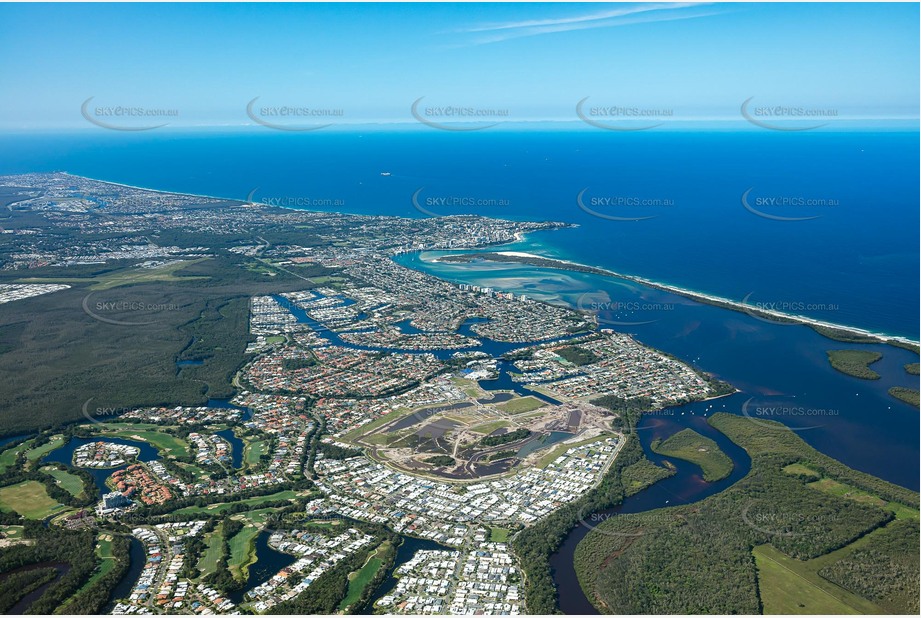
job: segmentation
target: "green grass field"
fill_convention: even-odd
[[[116,561],[115,557],[112,552],[112,537],[108,534],[101,534],[97,542],[96,553],[101,559],[99,570],[92,576],[84,586],[86,588],[105,575],[114,568]]]
[[[820,479],[820,474],[814,470],[800,463],[788,464],[783,469],[783,471],[788,474],[802,476],[813,479]]]
[[[472,427],[470,430],[476,433],[487,435],[498,429],[505,427],[509,427],[511,423],[504,420],[496,420]]]
[[[7,512],[13,511],[29,519],[43,519],[48,516],[59,512],[66,507],[53,500],[48,494],[43,484],[30,480],[6,487],[0,488],[0,510]]]
[[[199,514],[203,513],[214,514],[221,513],[235,505],[240,504],[245,504],[249,506],[257,506],[268,502],[280,500],[291,500],[295,498],[297,494],[292,490],[287,490],[276,493],[252,498],[236,502],[226,503],[218,503],[202,507],[186,507],[175,511],[174,513],[182,515],[191,514]]]
[[[255,562],[255,539],[261,530],[255,526],[246,526],[237,534],[229,540],[230,555],[228,561],[228,567],[235,579],[242,581],[248,577],[248,567]]]
[[[66,613],[66,607],[75,596],[87,589],[113,569],[116,564],[116,560],[112,552],[112,537],[108,534],[104,533],[99,536],[96,548],[96,553],[101,559],[98,569],[78,590],[75,594],[68,598],[61,607],[58,613]]]
[[[34,448],[29,449],[26,453],[26,457],[31,461],[36,461],[48,453],[62,446],[65,441],[63,436],[59,435],[55,435],[46,443]]]
[[[27,278],[16,280],[21,283],[63,283],[67,284],[92,282],[90,290],[104,290],[126,285],[155,282],[175,282],[201,280],[206,280],[210,277],[193,276],[185,277],[177,277],[173,273],[187,267],[210,258],[200,258],[192,260],[186,260],[173,264],[169,264],[155,268],[127,268],[90,278],[64,278],[60,277],[44,278]]]
[[[255,466],[259,465],[260,457],[266,452],[267,442],[263,440],[255,440],[247,443],[244,449],[244,453],[243,458],[245,466]]]
[[[166,433],[162,429],[154,425],[139,423],[125,424],[119,423],[100,424],[100,435],[145,441],[157,448],[165,456],[189,456],[189,446],[185,441]]]
[[[829,478],[821,478],[821,479],[807,484],[807,486],[827,494],[850,499],[859,502],[879,507],[893,512],[900,519],[908,518],[919,519],[919,511],[896,502],[888,502],[868,492]]]
[[[781,614],[857,614],[862,613],[841,600],[841,596],[847,595],[846,591],[824,580],[817,575],[806,570],[800,562],[786,556],[769,545],[755,547],[753,553],[757,568],[759,588],[764,614],[770,615]],[[820,586],[819,582],[824,582],[825,586]]]
[[[654,441],[651,445],[651,449],[658,454],[668,457],[672,457],[689,461],[701,467],[704,480],[710,482],[717,481],[727,477],[733,470],[732,461],[722,452],[714,441],[699,434],[691,429],[685,429],[662,441]]]
[[[495,406],[504,412],[511,414],[516,414],[528,412],[538,409],[547,404],[533,396],[528,396],[513,399],[505,403]]]
[[[509,535],[510,530],[503,528],[495,527],[490,529],[490,542],[503,543],[507,542]]]
[[[207,534],[205,540],[207,547],[202,553],[197,565],[202,577],[209,575],[216,571],[220,559],[222,555],[222,532],[223,528],[222,524],[218,524],[214,531]]]
[[[277,513],[278,508],[269,508],[250,510],[237,515],[238,516],[254,524],[263,524],[272,516]]]
[[[31,441],[26,441],[26,442],[11,448],[4,450],[0,455],[0,473],[5,472],[7,468],[13,466],[20,452],[29,448]]]
[[[385,541],[374,554],[372,554],[362,568],[356,572],[349,574],[349,582],[347,595],[341,602],[338,608],[340,612],[344,612],[350,606],[359,600],[362,592],[382,566],[383,562],[377,555],[383,550],[391,544]]]
[[[16,525],[5,525],[0,527],[0,531],[4,536],[5,538],[14,539],[22,538],[24,531],[24,526]]]
[[[57,484],[74,496],[80,496],[84,490],[83,480],[79,477],[67,471],[48,466],[41,468],[41,471],[55,478]]]
[[[209,478],[209,473],[194,464],[189,464],[184,462],[176,461],[175,464],[180,467],[187,470],[193,474],[195,478],[196,482],[207,481]]]

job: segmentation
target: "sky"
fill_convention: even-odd
[[[919,4],[840,3],[778,4],[667,3],[565,4],[259,4],[0,4],[0,129],[92,128],[94,121],[120,126],[244,126],[258,123],[313,127],[322,124],[430,122],[434,123],[544,120],[577,121],[576,105],[583,100],[582,113],[605,122],[636,123],[655,120],[739,118],[741,104],[751,97],[750,112],[767,105],[812,110],[842,118],[919,118]],[[617,107],[614,119],[596,115]],[[116,108],[135,110],[130,117]]]

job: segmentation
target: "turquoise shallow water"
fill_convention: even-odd
[[[742,313],[703,304],[666,292],[614,277],[516,265],[485,263],[454,264],[434,261],[436,251],[397,256],[397,262],[455,282],[484,285],[574,307],[613,307],[598,313],[601,326],[633,334],[639,341],[665,351],[736,386],[743,394],[719,401],[718,410],[751,416],[754,423],[762,418],[784,422],[817,449],[850,465],[906,487],[918,489],[917,466],[905,464],[919,460],[919,416],[916,409],[891,397],[887,391],[892,386],[917,387],[917,378],[904,372],[903,364],[918,361],[915,353],[885,345],[856,345],[831,341],[803,325],[776,324]],[[882,352],[884,358],[873,366],[881,375],[881,380],[860,380],[833,370],[826,359],[826,349],[858,348]]]
[[[820,319],[918,339],[919,249],[918,132],[897,132],[647,131],[626,134],[606,131],[394,132],[380,129],[289,134],[270,130],[225,132],[150,132],[132,135],[99,129],[67,134],[0,134],[0,173],[59,170],[139,186],[260,201],[283,200],[314,204],[314,209],[417,217],[426,216],[411,203],[414,193],[423,205],[439,198],[472,198],[483,205],[433,206],[427,209],[438,214],[477,214],[517,219],[558,220],[579,224],[580,228],[536,234],[526,239],[522,248],[730,298],[807,307],[800,312]],[[583,206],[602,215],[643,220],[615,221],[590,215],[579,206],[578,195]],[[758,216],[755,212],[806,221],[782,221]]]

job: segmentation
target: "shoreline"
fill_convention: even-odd
[[[801,324],[806,326],[824,328],[873,339],[878,343],[889,344],[897,342],[918,347],[919,341],[902,336],[876,332],[852,326],[829,322],[796,314],[761,308],[718,296],[652,280],[647,278],[617,272],[606,268],[588,265],[557,258],[550,258],[527,252],[513,251],[497,251],[490,254],[519,259],[495,260],[501,262],[528,264],[533,266],[555,268],[608,276],[634,282],[652,288],[668,292],[707,304],[745,313],[753,317],[765,316],[780,325],[784,322]],[[434,262],[453,262],[444,258],[463,256],[470,254],[458,254],[458,256],[446,255],[435,258]],[[489,252],[485,252],[481,255],[488,261]]]
[[[877,342],[890,345],[894,342],[917,347],[921,341],[902,336],[876,332],[857,327],[829,322],[805,316],[751,306],[741,302],[656,281],[643,277],[621,273],[605,268],[583,264],[558,258],[550,258],[527,252],[511,251],[494,251],[493,254],[528,260],[538,260],[549,263],[543,266],[559,268],[565,270],[580,270],[604,276],[611,276],[675,294],[700,302],[744,313],[757,318],[757,314],[782,320],[807,326],[831,329],[854,335],[873,339]],[[272,206],[226,197],[162,190],[97,179],[59,171],[62,175],[133,189],[168,195],[178,195],[233,202],[250,207],[266,207],[305,212],[329,212],[279,206]],[[515,232],[515,242],[519,242],[527,236],[525,232]],[[445,255],[432,261],[439,262]],[[833,341],[832,337],[819,333]],[[558,264],[563,266],[552,266]]]
[[[56,172],[69,177],[83,179],[110,185],[126,188],[166,195],[175,195],[233,202],[237,202],[246,206],[249,202],[235,198],[189,193],[177,191],[169,191],[131,185],[124,183],[109,181],[72,174],[66,171]]]

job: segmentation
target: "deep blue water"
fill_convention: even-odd
[[[231,462],[233,467],[237,469],[242,468],[244,444],[242,440],[235,435],[232,429],[227,429],[225,430],[217,431],[215,433],[225,439],[231,446]]]
[[[230,403],[230,399],[218,399],[210,398],[207,403],[207,407],[227,409],[235,409],[241,411],[242,415],[242,420],[246,421],[252,419],[252,409],[241,407]]]
[[[576,261],[737,300],[768,304],[823,320],[917,339],[919,334],[919,188],[919,137],[917,132],[590,132],[319,132],[306,135],[274,132],[113,134],[101,131],[66,135],[0,135],[0,174],[60,170],[101,179],[160,189],[237,198],[297,200],[319,210],[421,217],[411,198],[470,198],[492,200],[488,207],[426,207],[437,214],[476,214],[526,220],[560,220],[581,227],[534,234],[508,248]],[[510,265],[443,265],[410,254],[399,261],[455,281],[477,283],[600,312],[601,325],[625,331],[737,386],[742,394],[681,409],[686,415],[646,417],[640,427],[643,444],[689,425],[714,439],[738,465],[729,480],[705,484],[695,466],[674,460],[679,474],[637,495],[606,516],[696,500],[728,486],[748,470],[745,453],[706,425],[702,414],[720,410],[784,422],[817,449],[851,466],[913,489],[918,489],[919,411],[887,395],[890,385],[918,387],[918,380],[901,370],[918,355],[886,346],[844,344],[826,339],[804,326],[775,324],[614,278]],[[578,527],[553,561],[563,611],[593,613],[573,578],[571,552],[588,529]],[[834,371],[826,362],[826,349],[873,349],[885,355],[874,367],[883,377],[876,381],[858,380]],[[825,206],[770,205],[769,198],[834,202]],[[598,199],[657,200],[657,205],[609,206]],[[408,559],[420,541],[408,539],[398,552],[398,564]],[[616,221],[587,214],[576,200],[582,192],[582,204],[604,215],[646,220]],[[802,221],[780,221],[755,215],[745,205],[772,216],[811,217]],[[384,582],[374,597],[392,588],[393,580]]]
[[[743,392],[729,400],[728,412],[779,421],[797,430],[799,435],[814,447],[848,465],[912,489],[919,488],[919,411],[887,394],[891,385],[918,388],[918,378],[905,373],[902,365],[919,360],[916,353],[882,344],[849,344],[829,340],[804,325],[775,324],[746,314],[700,303],[676,295],[613,277],[513,265],[489,264],[451,264],[431,261],[432,253],[399,255],[398,262],[453,281],[487,285],[589,310],[599,298],[622,307],[649,306],[653,309],[602,311],[599,316],[601,326],[632,334],[640,341],[667,352],[734,385]],[[832,349],[862,349],[880,352],[884,357],[872,367],[882,375],[879,380],[859,380],[832,369],[825,354]]]
[[[228,596],[234,603],[238,604],[244,600],[247,592],[267,581],[282,569],[292,564],[298,559],[294,556],[275,550],[267,543],[272,533],[268,530],[262,530],[255,540],[256,562],[248,567],[248,578],[244,587],[239,590],[231,592]]]
[[[133,440],[128,440],[106,436],[93,438],[73,438],[66,444],[50,452],[42,458],[42,462],[52,462],[63,463],[71,467],[74,451],[81,446],[93,442],[102,441],[138,447],[140,451],[137,457],[138,461],[149,462],[160,458],[156,448],[146,442]],[[93,477],[99,492],[100,497],[110,491],[104,483],[115,471],[127,468],[128,464],[115,468],[98,469],[90,468],[83,468]]]
[[[130,564],[128,569],[124,576],[114,588],[110,597],[109,602],[104,611],[109,613],[113,607],[115,600],[129,597],[132,590],[139,578],[146,562],[146,555],[143,544],[136,538],[132,536],[129,539],[129,554]]]
[[[385,596],[395,588],[399,580],[394,574],[398,568],[413,558],[416,552],[420,550],[428,550],[433,551],[454,549],[430,540],[401,535],[402,542],[397,549],[393,565],[389,576],[380,583],[370,596],[367,605],[361,610],[361,615],[372,615],[376,601]]]
[[[243,199],[255,189],[252,200],[285,199],[312,203],[314,209],[420,217],[410,198],[419,188],[421,204],[435,197],[470,197],[493,200],[490,206],[427,207],[438,214],[480,214],[525,219],[554,219],[580,224],[582,228],[534,235],[524,244],[550,254],[739,300],[751,293],[751,302],[825,305],[801,311],[819,318],[917,339],[919,286],[918,207],[919,138],[917,132],[671,132],[545,131],[523,132],[315,132],[308,135],[261,131],[125,134],[99,130],[60,135],[0,134],[0,173],[59,170],[129,184]],[[771,198],[836,200],[835,206],[757,206],[757,200]],[[621,206],[593,205],[595,200],[608,197],[668,201],[673,205]],[[820,218],[806,221],[777,221],[756,216],[742,206],[741,195],[751,188],[749,204],[771,215]],[[585,189],[582,203],[603,214],[626,217],[655,216],[644,221],[609,221],[581,211],[575,198]]]
[[[579,585],[574,566],[574,553],[579,542],[595,527],[607,519],[622,514],[643,512],[658,508],[676,506],[693,503],[724,490],[745,476],[750,470],[751,460],[744,450],[708,424],[707,417],[713,413],[731,410],[735,397],[694,403],[668,410],[664,413],[644,416],[637,427],[637,433],[647,458],[662,466],[666,460],[675,468],[675,474],[628,498],[620,506],[597,512],[587,512],[580,515],[581,521],[568,535],[559,549],[551,558],[551,569],[559,594],[559,608],[565,614],[598,614],[597,609],[590,603]],[[665,438],[685,428],[691,428],[716,442],[721,450],[732,460],[734,466],[731,474],[723,480],[711,483],[703,480],[701,469],[697,465],[679,459],[658,455],[649,448],[652,440]]]
[[[536,233],[515,246],[742,300],[748,294],[751,302],[822,303],[826,308],[801,311],[823,319],[918,338],[919,288],[918,134],[903,132],[589,132],[336,132],[293,135],[265,131],[124,134],[99,130],[62,135],[0,135],[0,173],[62,170],[103,179],[170,190],[243,198],[258,188],[252,199],[287,198],[338,200],[334,205],[317,209],[424,217],[411,203],[412,193],[424,187],[421,197],[466,196],[507,200],[509,205],[447,209],[444,214],[471,212],[527,219],[556,219],[581,224],[579,228]],[[917,387],[917,380],[898,369],[916,356],[887,347],[879,366],[884,379],[866,383],[837,373],[826,364],[825,349],[853,347],[827,340],[800,326],[775,325],[612,278],[516,267],[455,270],[441,264],[429,271],[457,280],[487,280],[496,287],[589,308],[611,301],[633,301],[674,307],[647,311],[628,307],[601,313],[605,323],[722,376],[752,396],[767,396],[838,412],[823,423],[791,416],[779,419],[792,425],[821,427],[800,432],[811,444],[846,463],[910,487],[919,486],[914,464],[918,457],[918,412],[884,393],[893,384]],[[762,212],[822,217],[806,221],[778,221],[758,217],[742,207],[741,194],[754,186],[749,205],[759,196],[837,199],[837,207],[759,207]],[[673,200],[673,206],[608,207],[590,202],[601,195]],[[587,187],[582,203],[609,214],[656,217],[641,221],[608,221],[580,210],[575,197]]]
[[[19,434],[5,437],[0,439],[0,449],[1,451],[4,447],[12,442],[28,437],[31,434]]]

